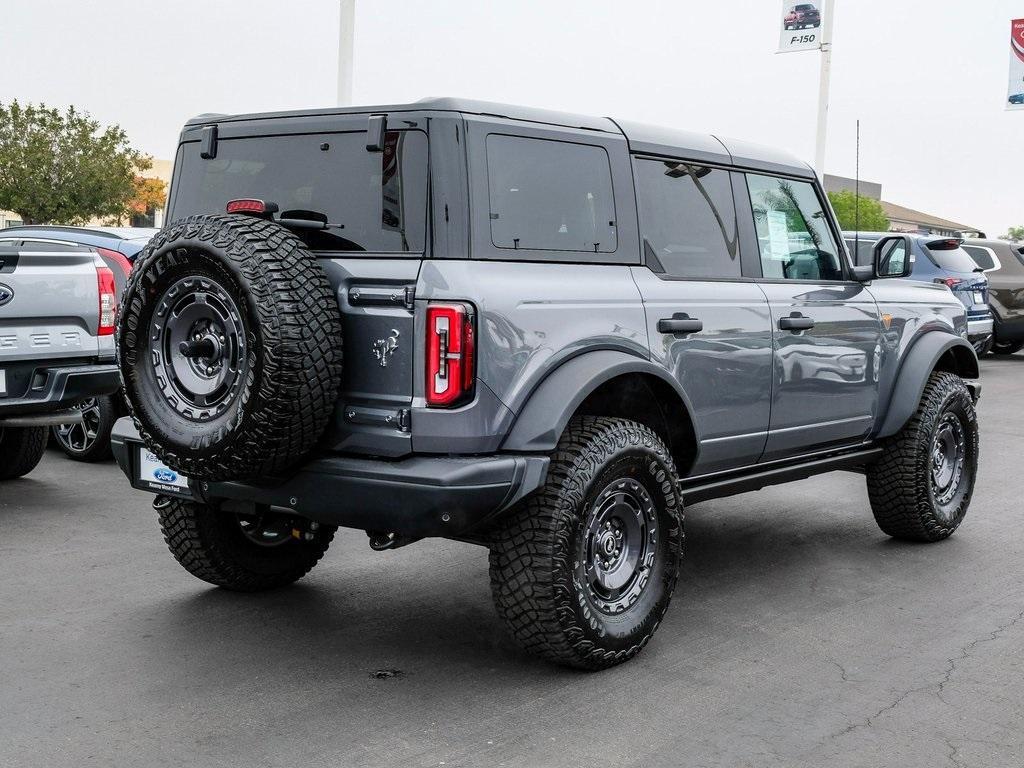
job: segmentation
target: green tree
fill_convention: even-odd
[[[845,231],[888,231],[890,222],[886,216],[880,202],[872,198],[861,197],[858,199],[853,191],[844,190],[837,192],[829,192],[828,196],[835,211],[841,228]]]
[[[1024,242],[1024,225],[1020,226],[1011,226],[1003,237],[1002,239],[1008,240],[1014,242]]]
[[[44,105],[20,104],[15,100],[8,104],[0,103],[0,208],[16,212],[26,224],[39,223],[81,224],[94,217],[119,216],[137,192],[135,180],[138,173],[151,167],[151,159],[130,146],[125,132],[117,125],[102,127],[86,113],[79,112],[73,106],[62,112]]]

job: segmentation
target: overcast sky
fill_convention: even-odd
[[[428,2],[356,0],[355,104],[392,103],[445,95],[509,102],[651,122],[772,144],[813,160],[819,52],[776,55],[780,0],[434,0]],[[0,36],[0,101],[19,100],[80,107],[101,121],[121,123],[138,147],[159,158],[172,158],[179,128],[188,117],[204,112],[243,112],[333,105],[336,96],[337,0],[4,0]],[[853,176],[855,119],[862,120],[861,177],[882,183],[884,199],[1001,234],[1024,220],[1024,111],[1005,112],[1010,19],[1024,17],[1024,0],[929,0],[838,0],[826,172]]]

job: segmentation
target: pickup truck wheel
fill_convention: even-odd
[[[113,426],[117,419],[117,411],[114,399],[110,395],[87,399],[76,407],[81,410],[83,419],[81,423],[68,424],[52,427],[52,433],[58,448],[67,456],[73,460],[85,462],[96,462],[108,459],[111,455],[110,437]]]
[[[21,477],[33,470],[41,460],[46,450],[48,431],[46,427],[0,427],[0,481]]]
[[[887,441],[882,458],[869,468],[867,476],[870,501],[875,518],[882,531],[895,538],[918,541],[932,542],[947,538],[957,529],[966,514],[974,489],[978,458],[978,434],[974,404],[969,390],[960,378],[949,372],[934,372],[929,379],[916,412],[901,432]]]
[[[288,515],[270,512],[248,515],[237,514],[198,503],[158,495],[154,503],[166,543],[179,564],[199,579],[233,591],[252,592],[268,590],[289,584],[301,578],[319,562],[333,539],[336,528],[297,520]]]
[[[340,384],[342,355],[340,312],[329,281],[314,256],[295,236],[277,224],[247,215],[196,215],[172,223],[153,238],[137,260],[125,290],[118,325],[118,356],[130,411],[147,447],[166,464],[183,474],[215,481],[278,474],[302,459],[320,437],[332,414]]]
[[[993,342],[991,349],[991,353],[998,355],[1012,355],[1024,348],[1024,342]]]
[[[559,442],[544,486],[509,515],[493,534],[490,555],[491,588],[497,610],[518,645],[552,662],[585,669],[604,669],[632,658],[647,644],[665,614],[677,581],[683,545],[683,499],[672,457],[655,432],[642,425],[622,419],[586,416],[573,419]]]

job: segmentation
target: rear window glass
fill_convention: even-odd
[[[990,252],[986,248],[975,246],[964,246],[964,250],[970,255],[978,267],[987,270],[995,268],[995,263]]]
[[[224,212],[226,204],[232,199],[255,198],[278,204],[280,218],[309,218],[309,212],[328,217],[328,228],[321,230],[292,230],[313,249],[331,251],[376,252],[423,252],[425,241],[427,204],[427,137],[422,131],[387,131],[384,152],[367,152],[365,132],[267,136],[218,140],[215,159],[202,160],[198,141],[182,145],[174,183],[173,219],[200,213]]]
[[[972,272],[976,270],[978,266],[971,257],[962,247],[949,250],[927,248],[928,253],[932,260],[941,268],[952,271],[963,272]]]
[[[491,240],[496,248],[609,253],[617,249],[617,239],[610,165],[607,153],[602,147],[547,140],[491,134],[486,143],[488,175]]]

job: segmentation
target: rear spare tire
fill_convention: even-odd
[[[342,360],[342,334],[338,306],[327,278],[315,258],[294,235],[273,222],[242,215],[213,214],[188,217],[171,224],[156,235],[137,259],[124,293],[118,324],[118,358],[131,414],[147,447],[169,466],[187,475],[215,481],[275,474],[298,462],[313,446],[325,428],[338,395]]]

